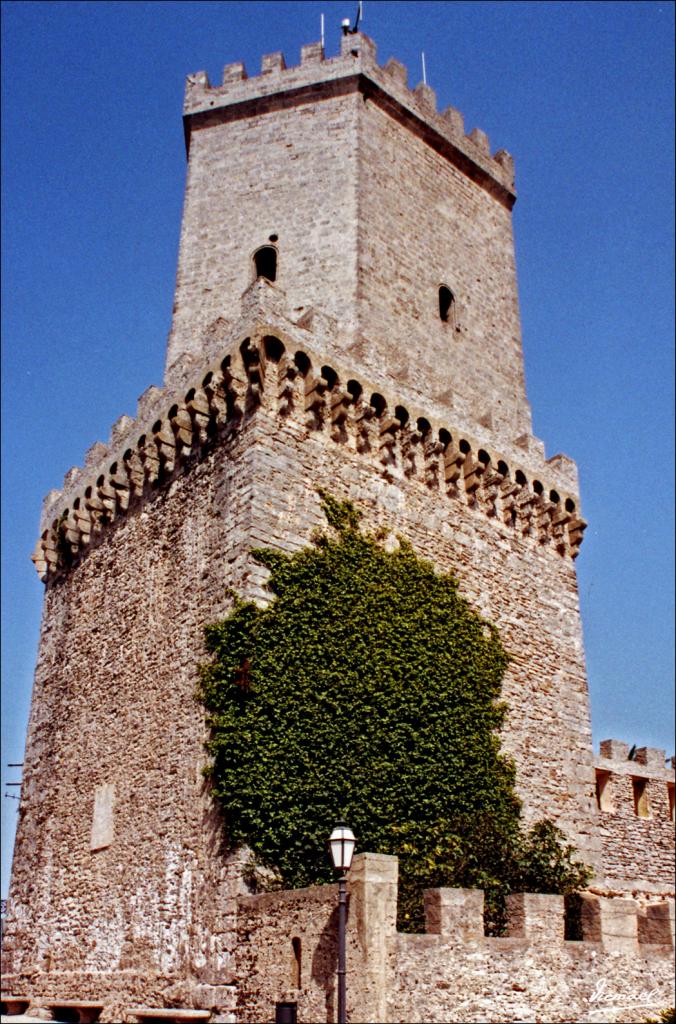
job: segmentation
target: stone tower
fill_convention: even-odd
[[[203,72],[188,77],[184,115],[189,162],[174,308],[164,384],[143,393],[135,420],[125,416],[46,500],[34,562],[46,585],[7,928],[7,967],[18,986],[66,1000],[88,994],[105,1002],[110,1021],[133,1002],[219,1007],[225,1020],[234,1000],[233,945],[240,866],[223,845],[222,826],[203,781],[205,725],[194,692],[204,624],[228,612],[228,588],[264,600],[265,570],[249,557],[254,546],[301,549],[322,521],[317,486],[357,502],[368,524],[392,527],[441,569],[453,569],[469,602],[496,625],[512,658],[503,693],[511,708],[503,744],[515,757],[527,821],[547,815],[561,826],[601,877],[587,689],[574,563],[583,534],[575,466],[565,455],[546,459],[543,444],[533,436],[525,392],[510,210],[515,200],[512,159],[504,150],[492,155],[481,130],[465,136],[461,114],[451,108],[439,114],[431,88],[408,89],[406,70],[396,60],[379,67],[371,39],[344,35],[341,55],[326,61],[320,45],[303,46],[300,66],[286,69],[282,54],[264,56],[260,75],[249,79],[241,63],[226,67],[222,85],[212,88]]]

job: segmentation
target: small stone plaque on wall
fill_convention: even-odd
[[[114,836],[113,819],[113,814],[115,794],[115,787],[113,783],[108,783],[97,787],[94,794],[94,805],[90,846],[90,850],[94,851],[102,849],[112,844]]]

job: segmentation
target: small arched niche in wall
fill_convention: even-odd
[[[278,255],[276,247],[272,245],[263,245],[253,253],[253,262],[255,279],[264,278],[271,282],[275,282],[277,277],[277,267]]]

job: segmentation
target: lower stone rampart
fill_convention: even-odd
[[[166,1009],[167,1014],[160,1017],[159,1024],[170,1018],[171,1009],[177,1009],[185,1020],[191,1019],[186,1011],[195,1010],[212,1024],[233,1024],[236,1020],[237,987],[233,984],[223,985],[205,983],[196,978],[187,978],[172,974],[125,970],[108,973],[63,971],[54,971],[46,978],[28,974],[2,975],[3,1003],[22,996],[29,1001],[30,1015],[40,1014],[41,1019],[61,1021],[78,1020],[75,1004],[79,1004],[85,1011],[81,1019],[102,1024],[138,1024],[139,1017],[132,1011],[137,1008]],[[97,1012],[85,1004],[99,1004],[102,1008]],[[68,1007],[66,1012],[59,1012],[59,1007]]]
[[[483,894],[480,890],[432,889],[426,893],[426,935],[401,934],[396,931],[397,859],[365,853],[356,857],[349,880],[348,949],[348,1016],[352,1021],[407,1022],[506,1022],[536,1020],[543,1022],[628,1022],[640,1020],[674,1003],[672,969],[674,921],[674,900],[663,900],[644,911],[634,900],[583,896],[582,941],[564,940],[564,900],[560,896],[519,894],[509,897],[509,926],[505,938],[483,936]],[[336,885],[240,898],[238,920],[238,1020],[245,1024],[273,1020],[277,1002],[295,1002],[299,1021],[334,1021],[336,994]]]

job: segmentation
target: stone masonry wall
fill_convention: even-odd
[[[219,986],[232,981],[232,899],[239,890],[239,866],[224,850],[221,819],[212,806],[202,774],[205,732],[203,711],[194,698],[198,665],[203,657],[202,626],[227,611],[226,587],[246,590],[250,542],[251,450],[245,437],[235,436],[164,488],[151,493],[90,547],[86,558],[47,587],[28,739],[4,952],[5,970],[31,980],[32,991],[65,998],[82,997],[83,986],[96,999],[105,991],[117,992],[109,1020],[118,1020],[119,1000],[144,1002],[172,989],[180,993],[184,982]],[[95,823],[95,800],[102,786],[113,786],[113,805],[101,848],[101,820]]]
[[[397,858],[365,853],[357,855],[350,873],[347,939],[347,1017],[355,1021],[448,1023],[455,1022],[537,1020],[552,1022],[635,1022],[673,1004],[673,901],[663,901],[644,913],[633,900],[586,897],[583,909],[583,941],[564,941],[564,899],[556,896],[520,894],[509,897],[509,925],[504,939],[483,936],[483,893],[479,890],[440,889],[426,891],[426,935],[396,933]],[[299,1022],[335,1021],[336,977],[336,885],[240,898],[238,960],[242,981],[238,996],[238,1019],[245,1022],[273,1021],[276,1002],[296,1003]]]
[[[251,408],[244,418],[247,458],[252,474],[246,491],[251,525],[246,538],[251,546],[271,545],[292,551],[307,544],[314,528],[322,525],[317,486],[356,501],[365,512],[367,526],[385,525],[404,535],[441,570],[454,570],[469,601],[499,628],[513,659],[505,683],[505,697],[511,708],[504,744],[515,757],[528,820],[545,816],[557,819],[601,874],[594,808],[589,719],[575,576],[572,560],[580,534],[574,512],[566,513],[561,495],[556,503],[517,481],[520,470],[511,469],[495,454],[483,453],[443,428],[433,428],[412,409],[410,414],[391,397],[377,413],[369,402],[370,387],[364,381],[362,398],[355,399],[344,387],[350,373],[327,367],[319,377],[290,333],[273,344],[265,327],[227,358],[227,383],[214,384],[218,365],[203,378],[210,381],[201,399],[192,388],[171,421],[158,420],[151,453],[147,432],[137,446],[148,474],[160,474],[162,461],[179,473],[185,444],[192,453],[199,430],[197,408],[210,409],[207,392],[224,388],[224,428],[235,421],[233,410]],[[99,529],[92,488],[81,487],[71,497],[71,507],[59,503],[51,513],[57,516],[36,557],[40,566],[54,566],[61,518],[74,551],[84,552]],[[265,601],[264,569],[250,566],[249,591]],[[103,476],[97,493],[109,492],[107,515],[124,516]],[[126,487],[136,489],[131,450],[128,458],[115,461],[130,466]],[[541,468],[556,477],[555,467],[543,463]]]
[[[243,1024],[253,1024],[274,1019],[275,1002],[297,1002],[300,1021],[334,1021],[337,1017],[336,973],[337,967],[337,885],[322,885],[305,889],[243,897],[238,900],[238,973],[242,980],[238,995],[237,1021]],[[346,946],[350,995],[348,999],[348,1020],[386,1022],[388,989],[391,983],[388,941],[396,930],[397,860],[393,857],[371,854],[356,855],[349,877]]]
[[[504,691],[511,708],[504,745],[516,758],[527,820],[548,815],[558,821],[601,875],[594,811],[587,699],[573,561],[580,530],[567,512],[563,528],[554,523],[563,506],[543,499],[527,485],[514,489],[515,473],[494,454],[481,464],[475,447],[464,453],[462,436],[426,426],[412,408],[413,431],[393,396],[377,412],[365,397],[349,401],[340,366],[319,377],[293,335],[306,335],[287,321],[286,343],[272,337],[266,323],[215,365],[152,427],[127,423],[120,451],[109,450],[59,497],[34,557],[47,580],[46,607],[25,767],[25,779],[7,931],[11,970],[42,996],[114,993],[114,1014],[125,999],[164,992],[184,1000],[224,999],[224,987],[235,980],[232,961],[237,867],[219,846],[220,823],[203,791],[203,714],[193,699],[197,665],[203,657],[201,626],[227,611],[226,586],[265,601],[265,570],[249,558],[250,548],[266,544],[293,551],[308,544],[314,527],[323,526],[317,486],[358,502],[369,528],[382,524],[403,534],[441,569],[453,569],[471,603],[497,625],[513,658]]]
[[[15,976],[39,996],[109,998],[113,1021],[123,1004],[153,999],[233,1010],[235,908],[238,870],[218,844],[220,824],[202,788],[204,721],[192,698],[204,624],[227,611],[226,586],[264,601],[266,571],[247,554],[252,546],[271,545],[290,551],[305,546],[322,522],[317,486],[352,500],[364,511],[366,529],[382,525],[405,536],[439,568],[457,573],[463,594],[499,629],[512,659],[503,690],[510,709],[503,745],[515,756],[526,821],[547,815],[559,823],[604,881],[595,811],[588,711],[574,565],[581,532],[574,513],[547,497],[550,479],[557,480],[557,463],[540,463],[545,486],[539,493],[531,470],[518,487],[518,470],[470,440],[396,404],[394,395],[372,404],[368,382],[348,391],[349,373],[336,366],[316,371],[301,344],[307,333],[287,320],[272,328],[265,321],[212,368],[135,443],[132,421],[106,474],[93,465],[50,507],[53,525],[45,530],[35,557],[48,582],[45,619],[26,762],[24,794],[7,932]],[[643,836],[646,871],[651,863],[651,836]]]
[[[616,949],[611,941],[563,941],[562,900],[558,897],[535,898],[541,905],[531,921],[529,933],[513,937],[511,928],[506,938],[476,938],[469,942],[459,941],[456,929],[449,929],[446,935],[396,936],[392,953],[394,982],[388,1005],[388,1021],[433,1024],[487,1020],[497,1023],[531,1019],[552,1022],[626,1022],[630,1024],[653,1016],[673,1003],[672,948],[669,943],[657,946],[636,943],[636,917],[634,916],[634,937]],[[554,935],[546,934],[549,915],[557,917],[559,927]],[[673,906],[663,905],[665,913],[673,913]],[[664,919],[666,937],[670,924]]]
[[[356,182],[358,96],[353,94],[295,108],[283,109],[224,124],[205,125],[192,133],[179,255],[172,330],[167,353],[167,366],[191,353],[204,363],[204,336],[211,324],[220,320],[230,323],[240,315],[240,296],[254,279],[253,252],[275,235],[278,252],[277,283],[288,295],[289,304],[300,312],[309,306],[317,306],[347,328],[354,325],[356,286],[357,211]]]
[[[308,542],[312,529],[324,526],[316,488],[322,486],[341,498],[350,498],[365,514],[366,529],[384,525],[406,537],[419,553],[443,570],[452,570],[459,578],[464,597],[498,628],[511,658],[502,693],[510,708],[503,744],[518,762],[518,789],[526,801],[526,818],[552,817],[561,824],[578,847],[599,864],[593,801],[589,713],[574,568],[556,553],[516,539],[494,519],[486,519],[461,501],[440,506],[436,493],[404,481],[388,482],[373,462],[334,445],[289,421],[275,431],[261,417],[256,424],[256,482],[252,534],[259,546],[288,546],[295,534],[296,547]]]
[[[388,375],[397,383],[448,406],[464,424],[484,421],[511,438],[531,433],[530,411],[525,395],[511,212],[370,99],[363,106],[360,126],[358,212],[359,236],[359,284],[358,301],[360,340],[357,350],[372,377],[377,366],[386,366]],[[440,320],[437,290],[442,283],[451,288],[456,304],[448,323]]]
[[[597,796],[606,883],[612,889],[674,892],[674,769],[665,767],[665,750],[641,747],[630,761],[628,744],[614,739],[601,742],[600,755],[596,760]],[[643,794],[642,800],[636,803],[640,790]]]

